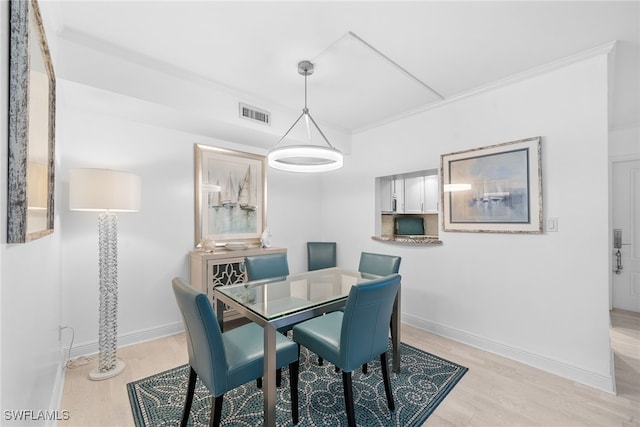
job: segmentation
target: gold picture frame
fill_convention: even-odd
[[[54,157],[56,86],[55,76],[37,0],[22,1],[10,0],[10,91],[8,156],[7,243],[25,243],[53,233],[54,225]]]
[[[205,239],[221,243],[236,242],[259,243],[261,234],[266,226],[267,212],[266,194],[267,186],[267,165],[265,156],[203,145],[195,144],[195,246],[199,244]]]

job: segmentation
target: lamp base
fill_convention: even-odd
[[[125,363],[121,360],[117,358],[116,364],[114,368],[108,371],[100,372],[99,368],[96,368],[89,373],[89,379],[94,381],[98,381],[108,379],[116,376],[123,372],[125,367]]]

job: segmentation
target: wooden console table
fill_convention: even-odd
[[[223,248],[217,249],[212,252],[208,252],[201,250],[194,250],[190,252],[190,280],[191,286],[205,293],[213,305],[213,289],[217,286],[223,286],[246,282],[246,274],[244,266],[245,257],[250,256],[256,256],[277,253],[286,253],[288,249],[275,247],[265,248],[261,248],[256,246],[243,250],[227,250]],[[231,320],[242,317],[234,309],[229,309],[224,311],[224,320]]]

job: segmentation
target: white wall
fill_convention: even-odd
[[[612,159],[622,159],[637,158],[640,153],[640,127],[635,126],[631,126],[626,128],[612,129],[609,135],[609,157]]]
[[[295,273],[307,270],[307,253],[306,242],[325,240],[326,231],[323,227],[324,221],[323,211],[325,196],[325,189],[322,181],[324,174],[303,175],[268,169],[268,184],[269,227],[273,237],[273,246],[287,246],[290,272]]]
[[[601,55],[501,87],[449,102],[404,119],[355,135],[352,141],[353,156],[342,171],[326,176],[325,185],[333,189],[325,197],[325,212],[340,212],[339,216],[325,215],[325,227],[339,243],[339,265],[356,266],[359,252],[363,250],[401,255],[403,321],[408,323],[533,365],[608,391],[612,391],[611,360],[608,331],[608,270],[607,139],[607,57]],[[374,228],[374,177],[438,167],[440,154],[515,140],[534,136],[542,136],[542,159],[544,216],[558,217],[559,232],[536,235],[439,232],[444,245],[433,247],[403,246],[369,240]]]
[[[203,144],[262,154],[254,148],[124,119],[121,114],[122,109],[143,110],[149,106],[143,101],[65,81],[60,84],[61,102],[58,120],[58,131],[61,163],[57,178],[61,193],[59,208],[62,236],[62,323],[76,329],[76,343],[72,355],[85,354],[97,351],[98,307],[98,251],[97,214],[88,212],[73,212],[68,210],[68,178],[70,169],[81,167],[109,168],[139,174],[142,180],[142,212],[119,214],[118,236],[119,328],[119,344],[124,345],[181,330],[182,325],[170,286],[173,276],[189,277],[187,253],[194,247],[194,143]],[[322,198],[319,176],[288,178],[290,174],[269,172],[268,181],[268,221],[272,234],[272,245],[288,247],[291,272],[306,270],[306,236],[318,236],[319,226],[313,226]],[[100,111],[96,112],[84,108],[90,99],[99,99]]]
[[[3,178],[0,190],[0,294],[0,380],[2,417],[0,425],[25,425],[24,421],[7,420],[4,410],[36,410],[56,410],[60,370],[60,357],[58,335],[60,296],[59,248],[61,235],[57,216],[53,234],[26,244],[6,244],[6,199],[7,193],[6,182]],[[0,107],[0,127],[3,131],[3,142],[0,146],[0,176],[7,177],[7,157],[6,130],[8,126],[8,54],[8,49],[2,48],[0,52]],[[9,13],[9,2],[0,1],[0,45],[9,46]]]

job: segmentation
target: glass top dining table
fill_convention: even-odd
[[[276,330],[344,307],[352,285],[372,280],[361,277],[360,273],[335,267],[287,276],[283,278],[262,280],[227,286],[214,287],[215,308],[218,321],[222,330],[224,326],[223,315],[225,306],[233,308],[241,315],[263,327],[264,331],[264,373],[263,382],[264,404],[264,426],[275,426],[276,385],[275,380],[275,338]],[[391,324],[393,355],[393,372],[399,372],[400,366],[399,352],[400,336],[400,290],[395,301]]]

